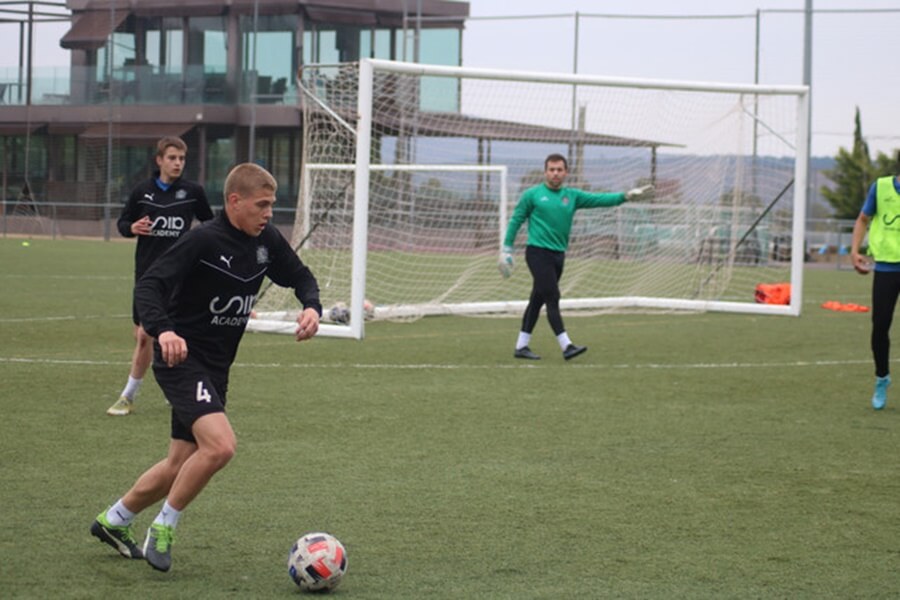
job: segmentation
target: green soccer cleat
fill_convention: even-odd
[[[118,400],[106,411],[107,415],[114,416],[125,416],[131,414],[134,410],[134,401],[124,396],[120,396]]]
[[[171,569],[171,547],[174,542],[174,527],[153,523],[148,530],[143,549],[143,553],[146,560],[154,569],[165,572]]]
[[[137,559],[143,558],[143,554],[136,541],[132,533],[130,526],[114,526],[110,524],[106,517],[106,511],[102,511],[97,517],[90,529],[91,534],[96,537],[101,541],[109,545],[126,558]]]

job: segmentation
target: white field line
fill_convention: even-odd
[[[105,315],[87,315],[77,316],[73,315],[57,316],[27,317],[20,317],[0,318],[0,323],[15,323],[38,322],[44,322],[86,320],[131,318],[130,314],[121,313],[123,314]]]
[[[50,316],[18,317],[0,318],[0,324],[9,323],[43,322],[66,321],[115,318],[131,318],[131,313],[121,313],[123,314],[78,316],[72,315]],[[574,312],[570,314],[563,312],[564,316],[576,318],[585,317],[592,317],[597,315]],[[860,298],[848,296],[843,298],[844,301],[858,301]],[[803,305],[814,304],[817,306],[822,303],[815,301],[805,301]],[[512,318],[509,314],[503,318]],[[413,335],[407,337],[421,337]],[[678,315],[677,312],[672,314]]]
[[[51,280],[132,280],[134,275],[76,275],[44,274],[18,274],[4,273],[0,275],[0,279],[28,279]]]
[[[701,369],[770,369],[830,367],[848,365],[870,364],[872,359],[858,359],[854,360],[829,360],[778,362],[739,362],[662,364],[657,363],[570,365],[565,368],[606,370],[625,369],[692,370]],[[242,368],[256,368],[297,370],[314,369],[345,369],[404,370],[475,370],[498,369],[530,369],[553,368],[554,364],[545,366],[531,364],[483,365],[422,363],[402,364],[331,363],[323,364],[273,363],[250,363],[236,362],[233,367]],[[28,358],[22,357],[0,357],[0,364],[21,364],[97,366],[121,366],[131,364],[126,361],[116,361],[76,359]]]

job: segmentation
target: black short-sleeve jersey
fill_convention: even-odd
[[[305,308],[313,308],[321,315],[318,284],[312,273],[302,262],[275,226],[270,223],[258,237],[249,236],[232,225],[223,212],[214,219],[185,233],[173,246],[153,263],[135,286],[135,301],[143,326],[149,335],[156,337],[162,332],[173,331],[186,340],[189,353],[216,371],[226,373],[233,361],[263,279],[266,275],[276,284],[294,289],[295,295]]]

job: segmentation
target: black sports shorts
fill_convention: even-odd
[[[153,373],[172,409],[171,430],[171,438],[196,443],[192,430],[193,423],[199,418],[208,414],[225,412],[227,388],[227,374],[215,373],[189,354],[185,362],[170,368],[162,360],[158,342],[154,347]]]

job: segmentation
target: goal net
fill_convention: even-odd
[[[508,218],[523,190],[542,182],[544,158],[556,152],[569,157],[568,186],[593,191],[620,191],[651,183],[655,191],[645,198],[613,208],[584,209],[576,213],[561,285],[563,310],[633,309],[712,310],[794,315],[800,314],[805,214],[808,95],[805,87],[641,80],[444,67],[366,59],[354,64],[305,66],[302,72],[304,149],[301,189],[292,236],[293,244],[319,280],[325,313],[322,334],[362,338],[366,318],[412,319],[431,314],[521,313],[532,285],[523,257],[527,223],[516,238],[516,271],[505,281],[497,272],[497,261]],[[251,329],[292,332],[297,303],[291,294],[270,287],[261,294]],[[791,283],[792,293],[789,305],[757,304],[754,293],[758,283]]]

